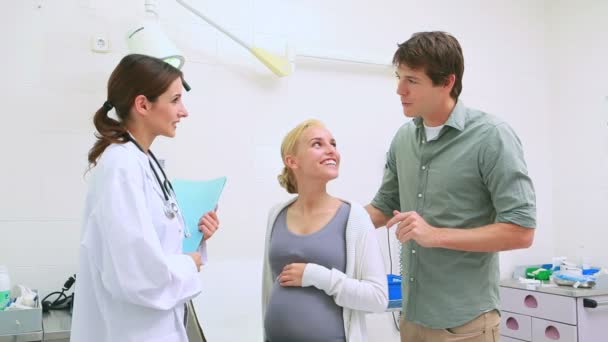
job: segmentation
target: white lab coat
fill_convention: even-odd
[[[71,342],[188,342],[184,323],[184,304],[200,292],[200,281],[196,266],[190,256],[181,254],[184,224],[181,215],[169,220],[163,210],[163,194],[150,168],[147,155],[142,152],[131,142],[123,144],[112,144],[104,152],[91,172],[80,242],[80,252],[75,294],[75,301],[71,329]],[[163,181],[163,174],[157,171],[159,176]]]

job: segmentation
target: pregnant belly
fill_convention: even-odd
[[[264,320],[264,324],[267,338],[270,342],[291,341],[344,341],[344,330],[342,312],[342,308],[336,305],[331,297],[314,287],[282,287],[276,281],[271,292]]]

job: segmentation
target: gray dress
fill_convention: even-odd
[[[343,203],[328,224],[320,230],[311,234],[299,235],[288,230],[286,223],[287,208],[283,209],[274,223],[269,246],[269,260],[274,281],[264,319],[264,325],[267,342],[345,342],[345,337],[342,308],[335,304],[334,299],[315,287],[284,287],[279,284],[277,277],[285,266],[291,263],[314,263],[330,269],[334,268],[345,273],[346,259],[345,230],[350,210],[350,204]]]

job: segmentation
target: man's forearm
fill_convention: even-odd
[[[369,215],[375,227],[377,228],[385,226],[388,221],[391,218],[387,216],[379,209],[370,204],[369,204],[365,206],[365,208]]]
[[[508,223],[496,223],[480,227],[468,229],[446,228],[440,228],[438,231],[438,247],[442,248],[476,252],[494,252],[525,248],[530,247],[533,241],[535,229]]]

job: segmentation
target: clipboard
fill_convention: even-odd
[[[185,222],[186,228],[190,231],[190,236],[184,238],[182,248],[183,253],[196,252],[203,238],[203,233],[199,231],[198,224],[200,218],[206,213],[216,208],[218,202],[226,181],[226,176],[213,179],[207,180],[192,180],[176,179],[172,181],[173,188]]]

